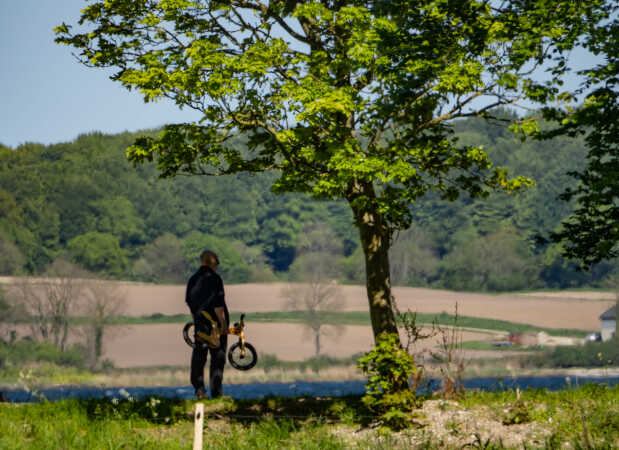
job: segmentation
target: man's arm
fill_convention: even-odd
[[[220,325],[221,329],[221,335],[226,335],[228,334],[228,330],[229,324],[226,322],[224,308],[222,307],[215,307],[214,310]]]

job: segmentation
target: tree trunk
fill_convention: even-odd
[[[99,325],[95,325],[94,330],[94,350],[95,364],[97,364],[100,359],[102,355],[103,337],[103,326]]]
[[[63,324],[62,339],[61,337],[60,347],[63,352],[66,349],[66,345],[68,337],[68,318],[66,318]]]
[[[389,258],[388,253],[391,241],[392,232],[383,215],[379,213],[375,203],[375,194],[373,186],[369,183],[364,185],[357,183],[348,199],[355,217],[355,221],[360,233],[360,238],[365,257],[366,275],[366,285],[372,326],[375,340],[383,332],[398,334],[392,303]]]
[[[318,357],[320,353],[320,327],[318,327],[318,328],[314,330],[315,334],[315,356]]]

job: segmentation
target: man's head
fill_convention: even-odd
[[[212,269],[212,270],[216,270],[219,265],[219,260],[216,253],[210,250],[204,250],[200,256],[200,261],[202,266],[206,266]]]

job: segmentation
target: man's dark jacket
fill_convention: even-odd
[[[198,313],[202,310],[206,310],[214,319],[218,321],[214,311],[216,307],[223,307],[227,323],[229,324],[229,314],[225,300],[223,282],[220,276],[208,266],[201,266],[198,270],[188,281],[186,293],[186,302],[190,309],[195,321]]]

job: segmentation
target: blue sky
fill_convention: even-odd
[[[84,0],[0,0],[0,99],[1,103],[0,122],[0,143],[13,147],[25,142],[38,142],[46,144],[72,140],[80,134],[92,131],[115,132],[153,128],[167,123],[195,119],[197,114],[187,111],[181,111],[170,101],[145,104],[138,93],[128,91],[108,78],[109,74],[99,69],[90,69],[77,63],[68,47],[54,43],[53,28],[63,22],[75,23],[79,17],[80,10],[87,4]]]
[[[197,119],[197,113],[189,110],[181,111],[172,103],[166,100],[145,105],[139,93],[128,91],[108,78],[110,72],[85,67],[76,62],[69,47],[54,44],[53,28],[63,22],[75,23],[79,17],[80,10],[87,4],[85,0],[0,0],[0,99],[1,103],[0,122],[0,143],[13,147],[26,142],[54,143],[72,140],[80,134],[95,131],[100,131],[112,133],[158,127],[164,124]],[[577,51],[572,58],[576,66],[591,65],[595,57]]]

